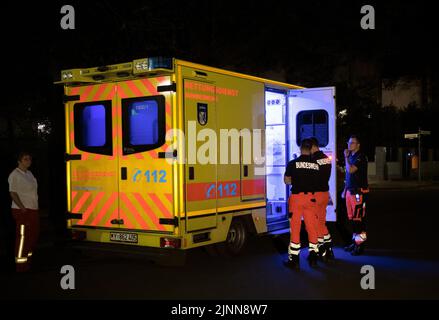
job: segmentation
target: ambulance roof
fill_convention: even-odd
[[[63,84],[67,86],[73,86],[88,83],[100,83],[122,81],[151,76],[173,74],[177,65],[197,69],[201,71],[217,73],[260,82],[290,89],[299,89],[303,87],[286,83],[226,70],[207,66],[173,58],[151,57],[150,58],[136,59],[131,62],[88,68],[80,68],[64,70],[61,71],[61,80],[54,83],[58,84]]]

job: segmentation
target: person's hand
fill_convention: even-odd
[[[345,158],[349,156],[350,154],[350,152],[347,148],[346,150],[345,148],[344,153]]]

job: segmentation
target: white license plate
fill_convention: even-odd
[[[111,232],[110,235],[110,241],[119,242],[138,243],[138,235],[134,233],[127,233]]]

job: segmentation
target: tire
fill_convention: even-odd
[[[238,256],[241,252],[242,253],[248,240],[248,233],[247,229],[243,220],[238,218],[234,218],[231,224],[228,232],[226,241],[218,244],[217,245],[218,252],[223,256],[228,257]]]

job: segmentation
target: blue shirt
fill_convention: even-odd
[[[366,156],[359,151],[354,154],[350,154],[348,158],[349,163],[359,169],[355,173],[349,173],[346,169],[345,187],[350,191],[357,192],[361,188],[368,188],[368,180],[367,176],[368,160]]]

